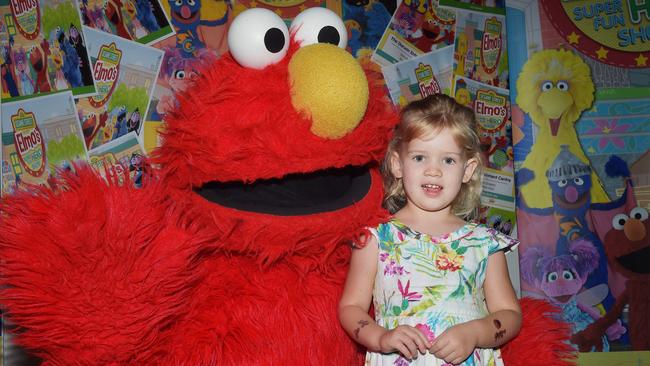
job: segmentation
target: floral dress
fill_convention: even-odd
[[[418,328],[431,340],[453,325],[484,317],[488,314],[481,285],[485,278],[488,256],[500,250],[509,249],[517,245],[517,241],[493,229],[473,223],[468,223],[454,232],[435,238],[416,231],[394,219],[371,230],[378,240],[379,246],[378,268],[373,291],[375,318],[378,324],[388,329],[392,329],[404,324]],[[385,354],[368,352],[366,358],[366,366],[389,365],[405,366],[410,365],[447,365],[428,352],[409,362],[398,353]],[[483,365],[503,365],[499,350],[491,349],[477,349],[461,364],[466,366]]]

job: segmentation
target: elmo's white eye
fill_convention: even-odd
[[[542,91],[545,92],[551,90],[553,87],[553,83],[549,81],[545,81],[541,86]]]
[[[307,9],[294,18],[290,27],[291,33],[295,32],[295,39],[302,47],[313,44],[320,43],[329,43],[339,47],[345,49],[347,45],[347,30],[341,18],[334,12],[326,8],[315,7]]]
[[[559,90],[562,91],[567,91],[569,88],[569,86],[567,82],[565,81],[558,81],[556,85]]]
[[[636,207],[630,211],[630,218],[632,218],[641,221],[645,221],[648,217],[648,212],[645,208],[641,207]]]
[[[612,220],[612,227],[617,230],[623,230],[625,224],[629,219],[628,215],[622,214],[617,214]]]
[[[289,44],[289,37],[288,30],[285,23],[277,14],[270,10],[262,8],[251,8],[241,13],[235,18],[230,26],[228,33],[228,43],[229,49],[234,59],[242,66],[255,69],[261,69],[271,64],[277,63],[286,55]]]

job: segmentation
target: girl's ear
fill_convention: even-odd
[[[465,169],[462,181],[464,183],[468,183],[472,178],[476,169],[477,168],[479,163],[478,159],[474,158],[471,158],[465,162]]]
[[[399,156],[397,152],[393,151],[391,154],[390,159],[390,168],[391,172],[395,178],[399,178],[398,179],[403,177],[402,165]]]

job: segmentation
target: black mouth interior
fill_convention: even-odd
[[[618,262],[624,267],[632,272],[642,274],[646,274],[650,273],[650,245],[636,251],[617,258]]]
[[[339,169],[333,168],[306,174],[292,174],[280,179],[273,179],[258,181],[251,184],[246,184],[239,182],[210,182],[193,190],[206,199],[223,206],[246,211],[284,216],[297,216],[335,211],[349,206],[363,199],[370,189],[371,185],[371,176],[367,167],[347,167]]]

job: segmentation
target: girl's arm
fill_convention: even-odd
[[[458,364],[462,362],[477,348],[495,348],[505,343],[518,333],[521,325],[521,310],[509,277],[504,253],[500,251],[489,256],[485,280],[483,284],[483,288],[489,313],[486,317],[455,325],[442,333],[434,342],[430,350],[437,358],[444,359],[447,363]]]
[[[351,262],[342,297],[339,303],[338,312],[340,322],[344,329],[355,341],[364,346],[370,351],[388,353],[399,351],[405,357],[410,359],[416,356],[418,352],[425,353],[429,345],[423,333],[412,327],[402,326],[390,331],[377,324],[368,313],[372,297],[375,276],[377,269],[378,245],[375,237],[371,236],[363,248],[356,248],[352,250]]]
[[[509,275],[505,255],[503,251],[499,251],[489,256],[485,280],[483,286],[486,299],[487,308],[490,313],[487,317],[476,321],[478,340],[477,346],[481,348],[492,348],[500,346],[516,336],[519,332],[521,325],[521,310],[517,299]]]

